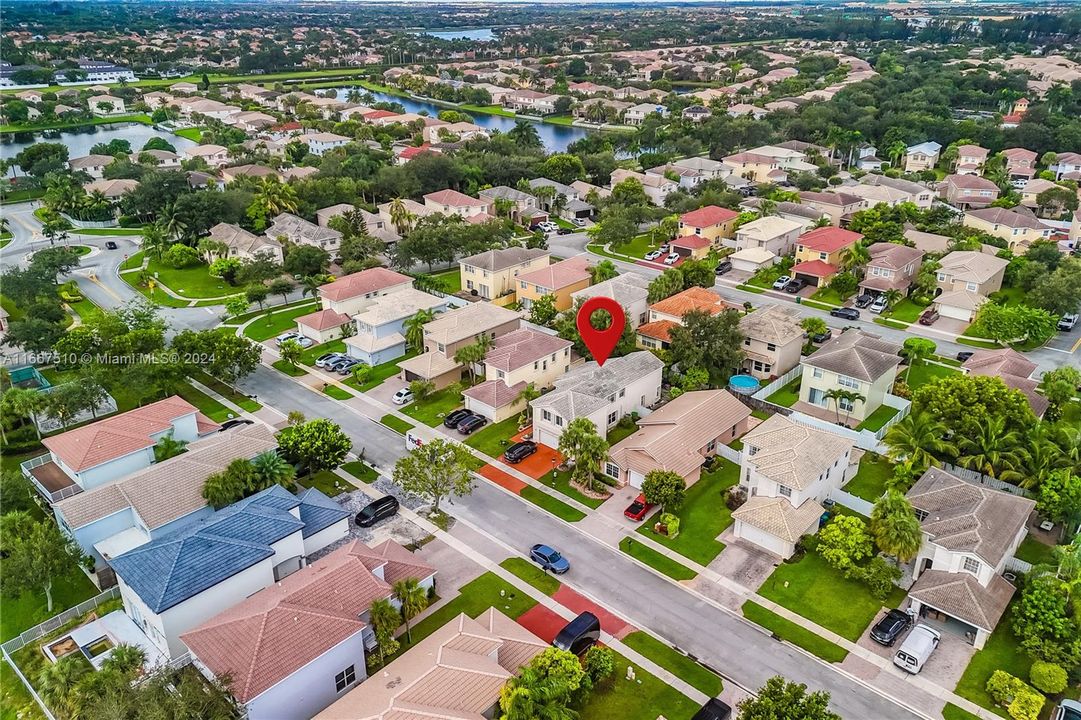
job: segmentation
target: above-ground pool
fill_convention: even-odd
[[[731,377],[729,383],[729,389],[733,392],[741,394],[750,395],[756,392],[760,386],[760,381],[756,378],[750,375],[740,374]]]

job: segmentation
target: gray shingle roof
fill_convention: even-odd
[[[900,346],[883,340],[878,336],[859,330],[850,330],[826,343],[817,351],[802,361],[804,364],[868,382],[873,382],[884,374],[896,368],[902,362],[899,354]]]
[[[514,247],[510,248],[488,250],[477,254],[460,259],[458,263],[492,271],[499,271],[540,257],[549,255],[549,251],[536,248],[527,248]]]
[[[663,362],[649,351],[639,351],[620,358],[609,359],[602,368],[592,361],[568,373],[555,381],[555,389],[533,402],[533,407],[551,409],[562,417],[573,418],[588,415],[609,403],[608,398],[632,383],[663,367]]]

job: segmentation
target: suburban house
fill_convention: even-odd
[[[125,611],[155,645],[172,658],[187,651],[179,636],[212,618],[220,609],[232,606],[256,592],[270,586],[305,566],[307,557],[348,535],[348,511],[313,487],[296,496],[276,485],[215,512],[200,522],[182,527],[114,558],[111,564],[117,576]]]
[[[701,105],[693,105],[683,109],[681,114],[682,118],[696,124],[708,119],[712,116],[712,112],[708,108]]]
[[[559,210],[559,216],[569,220],[590,218],[596,209],[583,199],[583,195],[588,193],[592,186],[582,192],[572,185],[567,185],[542,177],[529,180],[529,186],[538,200],[540,208],[551,214],[555,214],[557,207],[556,198],[562,196],[564,200]],[[551,191],[541,189],[551,187]]]
[[[1073,152],[1057,153],[1055,162],[1048,166],[1049,171],[1055,174],[1055,180],[1071,179],[1076,180],[1081,179],[1081,153]]]
[[[970,322],[974,319],[976,312],[991,294],[1000,290],[1008,260],[977,251],[954,251],[941,258],[937,276],[938,287],[935,299],[935,307],[942,316]]]
[[[585,300],[600,296],[612,298],[622,306],[632,329],[648,321],[648,288],[649,280],[639,273],[625,273],[616,277],[574,292],[571,296],[573,303],[580,299]]]
[[[388,295],[412,289],[412,278],[381,267],[377,267],[347,275],[320,287],[321,309],[296,318],[297,331],[319,344],[344,336],[346,332],[345,328],[351,324],[353,316],[370,308]],[[437,299],[422,293],[426,298]]]
[[[419,720],[423,718],[456,718],[471,720],[495,717],[501,689],[519,670],[550,645],[493,607],[473,619],[463,613],[454,618],[383,668],[378,674],[347,693],[333,704],[315,716],[315,720]]]
[[[878,295],[891,289],[896,289],[906,294],[920,270],[925,252],[917,248],[890,242],[880,242],[870,245],[867,249],[870,259],[865,267],[864,274],[859,286],[863,291]]]
[[[485,381],[463,392],[466,408],[495,422],[499,422],[521,412],[526,405],[520,394],[531,383],[537,391],[550,388],[555,379],[568,371],[572,362],[571,353],[572,341],[531,329],[523,328],[496,338],[484,359]]]
[[[673,181],[662,175],[646,174],[620,168],[616,168],[610,175],[610,188],[614,190],[620,183],[630,179],[636,180],[652,203],[662,208],[668,195],[678,190],[680,186],[678,182]]]
[[[957,156],[955,164],[955,173],[962,175],[982,175],[983,169],[989,154],[989,150],[976,145],[968,144],[957,146]]]
[[[589,286],[591,279],[589,262],[585,255],[573,257],[518,275],[516,291],[517,300],[525,311],[529,310],[535,301],[546,295],[553,295],[556,309],[562,311],[572,307],[571,293]]]
[[[123,115],[127,112],[124,101],[120,98],[108,95],[98,95],[87,98],[87,106],[91,111],[93,115],[101,117]]]
[[[139,186],[139,181],[133,179],[122,178],[118,179],[101,179],[86,183],[83,187],[87,194],[101,193],[106,198],[112,201],[117,201],[125,194],[134,190]]]
[[[992,350],[977,350],[961,366],[962,371],[970,375],[979,375],[999,378],[1007,387],[1018,390],[1025,395],[1034,414],[1039,418],[1043,416],[1049,405],[1047,398],[1036,391],[1040,382],[1031,378],[1038,366],[1012,347]]]
[[[702,181],[725,178],[733,173],[732,168],[720,161],[714,160],[708,157],[693,156],[674,160],[669,163],[672,167],[696,172]]]
[[[809,414],[832,420],[840,419],[842,413],[847,424],[857,425],[872,415],[882,404],[892,388],[901,360],[900,345],[885,341],[881,337],[859,330],[847,330],[824,344],[815,352],[802,360],[802,374],[799,399],[795,409],[806,410]],[[848,391],[862,396],[864,400],[826,397],[830,391]],[[829,413],[832,405],[835,413]]]
[[[434,212],[438,212],[447,215],[456,215],[464,219],[468,219],[478,215],[495,216],[494,201],[488,198],[478,199],[450,189],[440,191],[427,194],[423,197],[425,206]]]
[[[342,697],[367,677],[365,657],[377,645],[369,614],[373,602],[386,599],[397,605],[391,586],[400,579],[416,579],[423,588],[433,588],[435,570],[391,539],[372,549],[356,539],[275,584],[270,585],[181,635],[181,639],[191,652],[195,666],[210,679],[228,680],[229,691],[249,720],[307,720]]]
[[[772,211],[769,215],[800,223],[802,227],[801,232],[812,229],[824,218],[828,220],[828,215],[808,205],[787,201],[776,202],[772,207]],[[742,201],[739,206],[741,210],[760,212],[764,201],[761,197],[751,197]]]
[[[1037,153],[1023,148],[1009,148],[1001,151],[1006,163],[1005,170],[1011,181],[1015,185],[1022,184],[1033,178],[1036,172]]]
[[[736,232],[734,240],[726,240],[725,245],[740,250],[755,248],[765,249],[777,256],[781,256],[791,253],[800,234],[805,227],[802,223],[773,216],[764,216],[743,225]]]
[[[653,470],[672,471],[683,477],[688,486],[696,482],[706,459],[715,455],[718,445],[725,445],[747,432],[751,410],[726,390],[704,390],[684,393],[654,412],[637,420],[638,430],[611,448],[603,471],[621,486],[629,484],[639,489],[646,475]]]
[[[1047,190],[1056,188],[1060,186],[1053,182],[1042,178],[1034,178],[1029,180],[1020,188],[1021,200],[1020,204],[1025,207],[1036,210],[1038,206],[1038,198],[1039,194]]]
[[[1038,220],[1027,208],[1014,209],[994,207],[966,212],[963,221],[963,225],[986,232],[1007,241],[1009,250],[1016,253],[1024,253],[1033,242],[1050,239],[1051,228]]]
[[[489,201],[492,207],[491,214],[498,215],[498,206],[500,202],[507,202],[510,207],[510,217],[517,224],[528,228],[537,223],[548,220],[548,214],[540,208],[537,198],[532,195],[507,186],[496,186],[479,191],[480,199]]]
[[[830,226],[813,229],[798,237],[796,246],[795,263],[791,269],[791,276],[816,287],[824,287],[843,268],[847,251],[862,240],[862,234],[836,227]]]
[[[982,648],[1004,613],[1016,588],[1002,576],[1007,561],[1013,556],[1026,534],[1026,524],[1036,504],[1033,500],[965,481],[941,469],[932,467],[923,474],[906,495],[920,521],[924,541],[915,559],[913,573],[915,581],[909,591],[910,607],[920,618],[948,631],[961,633],[977,649]]]
[[[950,204],[961,209],[980,208],[988,206],[999,197],[999,189],[996,184],[975,174],[954,174],[945,177],[938,186],[938,191],[941,198]]]
[[[713,205],[708,205],[680,216],[678,233],[675,242],[689,249],[692,257],[703,257],[714,247],[720,247],[723,239],[732,238],[734,234],[736,221],[740,215],[735,211]]]
[[[317,132],[297,136],[297,140],[308,145],[309,152],[314,155],[321,156],[333,149],[344,146],[353,140],[347,137],[330,132]]]
[[[860,178],[858,185],[850,186],[844,186],[844,192],[862,197],[864,201],[863,209],[882,203],[894,206],[903,203],[911,202],[921,209],[929,209],[933,203],[935,196],[934,192],[924,185],[899,178],[891,178],[883,175],[867,174]]]
[[[557,448],[563,431],[572,420],[581,417],[590,418],[602,438],[624,416],[633,413],[648,414],[648,409],[659,401],[661,380],[664,363],[651,352],[639,351],[617,358],[609,358],[602,367],[591,361],[556,379],[553,390],[532,402],[533,432],[535,441],[550,447]]]
[[[104,167],[116,161],[115,157],[108,155],[91,154],[90,155],[72,158],[67,161],[68,168],[74,172],[81,171],[96,179],[103,179]]]
[[[522,317],[516,312],[487,302],[477,302],[446,312],[424,326],[424,353],[399,362],[400,378],[407,383],[419,379],[433,382],[438,390],[462,379],[464,366],[453,359],[455,354],[462,347],[475,344],[480,337],[485,335],[494,340],[501,336],[519,329]]]
[[[130,159],[134,162],[145,160],[151,162],[159,168],[170,169],[180,168],[180,157],[176,153],[165,150],[152,149],[150,150],[143,150],[137,153],[133,153]]]
[[[839,226],[850,219],[852,214],[862,209],[864,200],[859,196],[848,193],[847,190],[836,189],[830,192],[824,192],[804,191],[799,193],[799,202],[814,209],[823,215],[829,217],[831,226]]]
[[[211,168],[215,168],[223,166],[230,161],[230,157],[228,149],[219,145],[210,144],[191,146],[181,152],[188,158],[194,160],[201,159],[207,163]]]
[[[782,375],[798,365],[801,357],[801,350],[804,340],[804,330],[800,324],[801,318],[794,310],[780,305],[771,305],[759,308],[741,318],[739,323],[740,331],[744,336],[743,349],[743,371],[761,380],[765,380]]]
[[[734,536],[749,541],[786,560],[793,555],[797,542],[805,535],[816,533],[825,510],[821,503],[845,483],[851,460],[852,444],[837,434],[799,423],[781,414],[774,414],[742,437],[739,486],[746,492],[747,501],[732,512]]]
[[[339,251],[342,235],[339,231],[326,227],[321,227],[295,215],[288,213],[282,213],[273,218],[271,225],[265,232],[268,237],[276,238],[283,236],[295,245],[311,245],[327,251],[332,257]]]
[[[858,169],[866,171],[880,171],[887,163],[877,156],[877,148],[869,144],[865,143],[857,147],[855,164]]]
[[[933,169],[938,161],[942,147],[939,143],[931,141],[907,147],[905,155],[904,172],[919,172],[925,170]]]
[[[556,103],[560,95],[526,89],[519,89],[505,95],[502,100],[503,106],[519,112],[542,115],[551,114],[556,111]]]
[[[676,326],[682,326],[684,316],[692,311],[702,312],[715,316],[729,308],[717,292],[695,286],[652,304],[649,309],[649,322],[640,325],[636,331],[638,347],[650,349],[665,349],[669,346],[671,329]]]
[[[250,178],[256,180],[267,178],[274,180],[280,180],[280,175],[274,170],[261,164],[246,164],[237,166],[223,168],[220,172],[222,180],[226,184],[231,183],[241,178]]]
[[[777,183],[787,179],[787,173],[780,168],[779,161],[773,157],[747,152],[741,152],[722,158],[723,163],[733,168],[733,173],[756,183]]]
[[[59,526],[76,541],[85,554],[93,558],[102,587],[113,584],[108,564],[112,558],[182,526],[206,518],[212,511],[201,494],[206,478],[223,470],[234,458],[254,459],[259,454],[276,449],[277,443],[271,430],[260,422],[213,434],[188,444],[184,453],[136,471],[115,482],[95,487],[54,504],[53,511]]]
[[[372,303],[352,316],[356,333],[344,338],[346,354],[362,361],[372,367],[406,355],[405,321],[422,311],[445,312],[449,306],[447,300],[406,286],[388,294],[375,297]]]
[[[21,463],[22,472],[51,503],[118,480],[155,463],[154,447],[166,436],[184,442],[193,442],[217,431],[221,428],[180,396],[171,397],[55,435],[43,438],[42,443],[49,453]]]
[[[283,249],[281,243],[272,237],[255,235],[236,225],[225,223],[219,223],[210,229],[209,238],[226,246],[227,257],[249,260],[254,259],[258,256],[265,256],[280,264],[283,259]]]
[[[547,267],[550,263],[550,254],[548,250],[513,247],[509,248],[488,250],[459,260],[461,287],[470,294],[474,294],[486,300],[505,299],[506,305],[516,300],[517,279],[519,275]]]
[[[623,115],[623,123],[627,125],[637,126],[642,124],[649,115],[655,115],[662,119],[667,118],[670,114],[668,108],[663,105],[652,103],[640,103],[626,109]]]

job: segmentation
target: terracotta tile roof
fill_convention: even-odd
[[[798,489],[806,488],[852,450],[852,443],[844,437],[794,421],[782,415],[777,414],[772,416],[742,437],[745,447],[751,446],[757,449],[753,456],[748,456],[749,462],[759,473],[776,482]]]
[[[678,236],[670,241],[670,246],[685,248],[693,250],[712,246],[712,243],[709,239],[691,234],[687,235]]]
[[[382,267],[376,267],[347,275],[320,287],[320,293],[322,297],[332,301],[339,301],[373,292],[404,283],[413,281],[410,277]]]
[[[811,533],[816,529],[824,508],[812,498],[804,501],[799,508],[794,508],[787,498],[780,497],[752,496],[741,506],[732,512],[733,519],[745,523],[791,543],[797,542],[803,535]]]
[[[561,356],[574,343],[556,336],[530,329],[519,329],[494,339],[491,348],[486,355],[484,361],[498,370],[509,372],[553,355]]]
[[[836,227],[821,227],[805,233],[798,238],[797,243],[815,251],[830,253],[843,249],[859,241],[863,238],[862,234]]]
[[[588,259],[584,256],[579,256],[566,259],[540,269],[517,276],[518,281],[527,283],[551,290],[555,290],[590,279]]]
[[[667,315],[681,318],[692,310],[698,310],[714,315],[719,314],[728,307],[717,293],[707,289],[695,286],[683,291],[651,305],[651,310]]]
[[[883,340],[878,336],[859,330],[850,330],[829,341],[808,357],[802,360],[802,364],[819,368],[867,382],[873,382],[888,372],[894,371],[901,361],[899,354],[900,346]]]
[[[454,207],[486,207],[491,201],[477,199],[452,189],[447,189],[424,195],[425,202],[429,200],[434,203]]]
[[[680,324],[671,320],[665,319],[646,323],[639,326],[636,330],[637,334],[666,342],[670,342],[670,332],[672,328],[681,326]]]
[[[821,260],[804,261],[796,264],[790,269],[793,274],[803,274],[818,277],[830,277],[838,272],[838,268]]]
[[[500,408],[515,402],[528,383],[522,381],[512,386],[508,386],[503,380],[494,379],[486,381],[464,391],[463,395],[492,408]]]
[[[925,570],[909,591],[909,595],[922,603],[990,632],[996,627],[1016,589],[1000,575],[995,574],[987,587],[983,587],[974,576],[964,572],[953,573],[937,570]]]
[[[942,182],[958,188],[978,190],[989,190],[998,193],[998,186],[994,183],[977,175],[955,174],[944,178]]]
[[[339,313],[331,309],[324,309],[296,318],[296,322],[301,325],[320,331],[338,327],[350,322],[349,316],[344,314]]]
[[[834,206],[840,206],[857,204],[863,201],[861,197],[838,190],[831,192],[820,192],[806,191],[798,193],[802,203],[819,203]]]
[[[683,225],[691,227],[702,228],[719,225],[737,218],[739,214],[732,210],[713,205],[709,205],[684,214],[680,217],[680,221]]]
[[[142,449],[153,447],[156,441],[151,436],[169,430],[176,419],[195,413],[203,433],[219,427],[203,415],[192,405],[178,396],[172,397],[44,439],[43,445],[73,471],[78,472],[111,461]]]

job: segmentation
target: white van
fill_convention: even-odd
[[[895,665],[912,674],[918,674],[940,642],[940,633],[925,624],[919,624],[911,631],[894,657],[893,661]]]

